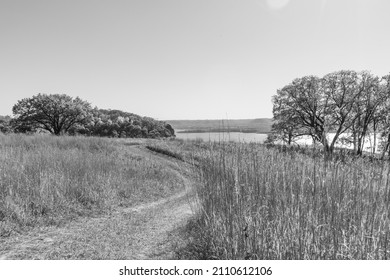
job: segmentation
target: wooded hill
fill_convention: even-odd
[[[174,130],[168,123],[148,117],[144,117],[131,113],[125,112],[118,110],[109,110],[94,108],[93,109],[89,102],[62,94],[38,94],[38,95],[20,100],[12,107],[14,118],[6,117],[0,117],[0,132],[7,133],[29,133],[44,132],[56,135],[80,135],[129,138],[161,138],[174,136]]]

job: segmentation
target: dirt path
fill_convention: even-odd
[[[175,257],[174,252],[175,247],[181,247],[185,242],[179,234],[180,227],[184,226],[188,220],[194,213],[194,206],[190,203],[193,182],[190,177],[189,166],[172,158],[148,151],[142,147],[130,147],[135,154],[151,157],[156,160],[169,166],[183,181],[183,188],[181,192],[161,200],[128,208],[121,208],[105,216],[83,218],[69,223],[63,227],[47,227],[34,230],[28,233],[8,238],[6,242],[0,243],[0,259],[127,259],[171,259]]]

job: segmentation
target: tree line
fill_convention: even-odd
[[[289,84],[278,90],[273,97],[273,125],[267,141],[272,143],[281,142],[290,145],[302,136],[308,136],[312,138],[314,143],[321,143],[326,154],[332,154],[337,143],[342,142],[351,144],[355,153],[359,155],[363,153],[365,141],[371,134],[374,139],[371,150],[374,154],[378,148],[376,143],[378,142],[382,151],[382,156],[389,151],[390,145],[390,74],[380,78],[367,71],[358,72],[349,70],[343,70],[327,74],[323,77],[307,76],[295,79]]]
[[[130,138],[162,138],[175,136],[175,132],[171,125],[165,122],[156,120],[149,117],[142,117],[138,115],[118,110],[108,110],[93,108],[89,102],[83,100],[78,97],[74,98],[64,94],[39,94],[32,97],[20,100],[14,105],[12,109],[14,117],[0,117],[0,131],[4,133],[28,133],[45,132],[57,135],[69,134],[70,135],[79,135]]]

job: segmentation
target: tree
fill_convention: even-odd
[[[287,105],[285,92],[278,92],[279,94],[273,97],[273,123],[271,127],[271,134],[269,134],[268,141],[269,143],[281,141],[289,146],[293,143],[295,139],[301,136],[309,134],[299,125],[300,121],[298,116],[293,108]]]
[[[87,102],[80,99],[79,97],[73,98],[64,94],[39,94],[30,98],[26,98],[18,101],[13,107],[13,111],[16,129],[19,127],[28,128],[32,130],[40,129],[48,131],[53,134],[58,135],[66,133],[71,129],[78,125],[82,126],[90,122],[91,114],[91,105]]]
[[[8,133],[12,131],[11,122],[11,118],[8,116],[0,116],[0,132],[4,133]]]
[[[316,141],[322,143],[327,154],[331,154],[343,134],[351,133],[353,139],[343,136],[346,141],[354,143],[355,150],[358,154],[362,154],[365,138],[371,130],[375,133],[381,124],[384,131],[390,130],[390,121],[383,117],[389,114],[386,104],[389,97],[389,76],[384,77],[381,82],[378,77],[374,76],[368,72],[359,72],[342,70],[328,74],[321,79],[313,76],[308,76],[296,79],[290,84],[277,91],[277,95],[273,97],[274,111],[274,122],[272,132],[286,142],[291,143],[295,137],[302,135],[309,135]],[[390,148],[390,132],[388,138],[389,145],[384,146]],[[373,151],[375,150],[375,141]]]
[[[321,90],[321,79],[314,76],[307,76],[296,79],[290,84],[277,91],[277,95],[273,97],[274,107],[274,118],[275,124],[272,129],[279,131],[288,142],[295,137],[305,135],[310,135],[313,139],[323,144],[327,151],[330,149],[326,138],[325,123],[327,111],[327,103]]]
[[[334,134],[329,143],[329,152],[332,153],[340,135],[350,130],[359,114],[353,114],[354,104],[360,104],[362,95],[365,89],[365,87],[361,79],[361,75],[354,71],[347,71],[343,70],[328,74],[322,79],[322,88],[326,103],[327,108],[326,113],[325,133],[333,132]]]
[[[174,128],[165,122],[156,120],[148,117],[142,117],[138,115],[118,110],[107,110],[94,108],[92,111],[91,121],[82,128],[71,132],[81,134],[97,136],[114,137],[123,137],[139,138],[137,137],[153,138],[174,137]]]
[[[167,132],[166,133],[168,137],[173,136],[175,136],[175,131],[171,125],[167,123],[164,123],[164,127]]]
[[[388,151],[390,147],[390,98],[388,98],[381,104],[378,115],[378,120],[380,128],[382,132],[382,144],[381,142],[382,148],[382,159]],[[390,74],[388,75],[383,77],[382,80],[382,84],[380,85],[381,91],[382,94],[388,97],[390,96]]]
[[[388,97],[384,89],[383,85],[381,85],[378,77],[373,75],[368,72],[361,72],[359,80],[362,93],[358,102],[353,103],[354,108],[352,113],[355,115],[353,124],[351,129],[354,147],[355,152],[359,155],[363,154],[363,150],[366,136],[372,131],[374,135],[374,141],[372,149],[372,152],[375,153],[376,141],[376,137],[378,122],[381,117],[379,112],[381,105],[385,104]]]

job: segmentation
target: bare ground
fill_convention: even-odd
[[[10,237],[0,241],[0,259],[130,259],[175,259],[175,249],[185,246],[185,240],[181,237],[179,229],[183,227],[194,213],[195,206],[191,205],[192,189],[194,182],[191,177],[190,167],[184,163],[172,158],[151,152],[140,146],[133,146],[132,152],[141,156],[151,157],[156,160],[167,165],[182,179],[183,187],[181,191],[167,198],[129,208],[119,208],[107,215],[95,217],[85,217],[69,223],[62,227],[46,227],[34,229],[30,232]]]

